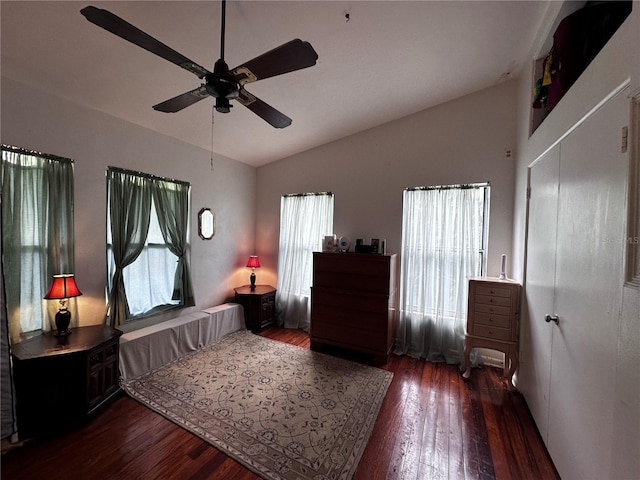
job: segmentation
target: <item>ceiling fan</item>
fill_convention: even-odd
[[[212,72],[197,64],[109,11],[91,6],[87,6],[80,11],[89,21],[120,37],[165,59],[189,71],[204,81],[199,87],[153,106],[154,110],[170,113],[177,112],[209,96],[216,97],[215,110],[222,113],[228,113],[232,107],[230,100],[236,100],[276,128],[285,128],[293,122],[290,118],[248,92],[243,86],[248,83],[305,68],[315,65],[318,55],[309,43],[296,38],[261,55],[231,70],[224,59],[226,0],[222,1],[220,58],[216,61]]]

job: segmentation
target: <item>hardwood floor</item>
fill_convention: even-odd
[[[358,480],[443,479],[459,480],[478,479],[550,480],[559,478],[537,431],[523,398],[519,393],[509,391],[498,370],[490,368],[474,369],[470,380],[465,381],[455,366],[431,363],[402,356],[391,356],[384,369],[394,372],[394,379],[385,398],[373,432],[354,477]],[[213,447],[130,398],[123,395],[79,429],[52,438],[33,440],[3,453],[1,471],[3,480],[108,479],[135,479],[202,480],[206,479],[255,480],[260,478]],[[309,345],[308,336],[302,331],[270,328],[261,335],[304,347]]]

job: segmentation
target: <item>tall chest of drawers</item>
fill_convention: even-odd
[[[310,338],[312,349],[319,349],[325,344],[358,351],[371,355],[376,363],[385,363],[393,344],[397,305],[397,254],[383,255],[356,253],[326,253],[314,252],[313,257],[313,285],[311,295],[311,315]]]
[[[518,352],[519,348],[519,322],[521,287],[517,282],[487,277],[475,277],[469,279],[468,290],[468,308],[465,338],[464,360],[466,369],[463,377],[469,378],[471,371],[469,356],[473,348],[486,348],[500,351],[505,354],[505,362],[504,371],[509,383],[510,388],[513,388],[512,378],[519,364]]]

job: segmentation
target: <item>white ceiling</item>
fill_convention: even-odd
[[[293,124],[285,129],[275,129],[237,102],[229,114],[215,114],[213,144],[215,152],[251,165],[259,166],[402,117],[512,78],[524,67],[528,69],[530,52],[552,1],[231,1],[227,5],[225,59],[231,68],[294,38],[309,41],[320,56],[316,66],[247,85],[246,89],[293,119]],[[151,106],[201,85],[199,79],[194,75],[88,22],[78,11],[89,4],[109,10],[211,71],[220,54],[220,1],[124,1],[42,2],[1,0],[1,74],[80,104],[209,150],[212,143],[212,99],[206,99],[173,115],[154,111]]]

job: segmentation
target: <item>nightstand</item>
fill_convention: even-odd
[[[246,328],[252,331],[259,331],[264,328],[273,324],[276,322],[276,312],[275,303],[276,289],[269,285],[256,285],[253,290],[248,284],[234,289],[235,293],[235,301],[243,306],[245,322]]]
[[[79,424],[120,392],[119,379],[119,338],[123,333],[106,325],[71,328],[71,335],[63,337],[54,336],[53,332],[47,332],[12,346],[13,368],[16,391],[16,404],[19,436],[23,438],[59,432]]]

